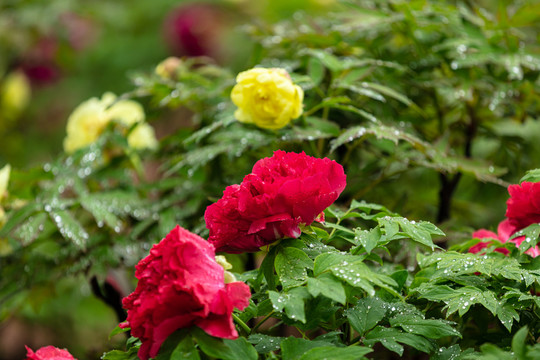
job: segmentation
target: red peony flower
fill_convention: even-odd
[[[346,186],[346,176],[341,165],[327,158],[321,159],[308,156],[304,153],[289,153],[279,150],[272,157],[259,160],[254,166],[251,174],[245,176],[241,184],[227,187],[221,199],[207,208],[205,214],[206,225],[210,232],[209,241],[220,251],[235,253],[258,251],[260,247],[270,244],[281,238],[288,237],[296,238],[301,234],[300,224],[309,225],[314,221],[322,219],[321,212],[333,203]]]
[[[534,223],[540,222],[540,183],[524,182],[520,184],[510,185],[508,189],[510,197],[507,201],[507,207],[506,216],[508,219],[511,226],[518,230],[522,229]]]
[[[511,225],[509,219],[506,219],[500,223],[497,230],[498,234],[484,229],[479,230],[473,233],[473,238],[483,239],[486,238],[496,239],[503,243],[507,241],[518,229]],[[482,242],[475,245],[468,250],[472,253],[477,253],[491,244],[491,242]],[[529,249],[525,253],[533,257],[540,255],[540,250],[537,245],[536,247]],[[509,240],[517,245],[518,248],[525,239],[525,236],[522,236]],[[494,250],[501,253],[506,255],[510,252],[504,248],[498,248]]]
[[[27,346],[25,346],[27,351],[27,358],[24,360],[76,360],[68,351],[63,349],[59,349],[53,346],[46,346],[41,348],[35,352]]]
[[[495,239],[503,242],[505,241],[500,240],[499,236],[493,232],[485,229],[481,229],[476,231],[472,235],[472,237],[478,239]],[[489,242],[481,242],[473,246],[469,250],[469,252],[474,254],[478,253],[489,246],[492,243],[488,241]],[[502,253],[506,255],[509,253],[509,250],[505,248],[498,248],[494,251]]]
[[[210,335],[221,338],[234,339],[238,336],[233,323],[231,314],[234,308],[243,309],[249,305],[250,291],[247,285],[240,282],[224,283],[224,269],[215,261],[215,251],[212,245],[200,237],[178,226],[159,243],[153,246],[148,256],[140,261],[136,268],[136,276],[139,280],[136,290],[123,300],[123,305],[128,311],[127,323],[121,323],[122,327],[131,327],[132,335],[138,337],[142,343],[138,355],[143,360],[156,356],[161,345],[169,335],[178,329],[193,326],[198,326]]]

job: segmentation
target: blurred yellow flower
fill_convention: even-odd
[[[157,65],[155,69],[155,73],[159,76],[165,79],[176,79],[178,69],[182,63],[182,60],[176,57],[172,56],[167,58]]]
[[[134,101],[130,100],[120,100],[116,102],[116,96],[110,93],[106,93],[103,97],[107,96],[107,99],[105,101],[107,107],[106,112],[109,120],[115,120],[129,128],[136,123],[140,123],[144,122],[145,118],[144,110],[142,106],[138,103]]]
[[[7,191],[10,174],[11,168],[12,167],[8,164],[1,169],[0,170],[0,203],[3,199],[3,198],[7,196]],[[0,204],[0,229],[5,224],[6,218],[4,210],[2,206]]]
[[[303,111],[303,91],[299,86],[294,84],[286,70],[278,68],[256,68],[239,73],[236,79],[237,83],[234,87],[231,94],[231,98],[233,102],[238,108],[235,113],[235,116],[238,121],[246,123],[253,123],[261,128],[272,129],[279,129],[287,125],[291,120],[299,117]]]
[[[64,141],[64,148],[66,152],[71,153],[80,148],[87,146],[96,141],[111,121],[115,121],[128,129],[135,124],[139,124],[133,130],[128,137],[128,141],[129,145],[137,149],[157,147],[157,141],[155,135],[151,126],[144,122],[145,118],[143,107],[137,102],[130,100],[117,100],[116,95],[109,93],[105,93],[101,99],[96,98],[92,98],[80,104],[68,118],[67,129],[67,135]]]
[[[0,86],[0,109],[2,114],[1,118],[5,118],[9,120],[13,120],[17,118],[26,107],[30,99],[31,91],[30,84],[26,76],[22,72],[17,71],[9,73],[3,82]]]
[[[11,170],[11,166],[8,164],[1,169],[0,170],[0,201],[7,195],[7,191],[10,174]]]
[[[80,104],[68,118],[67,129],[67,135],[64,141],[64,148],[66,152],[71,153],[78,149],[86,146],[96,141],[99,136],[103,131],[109,121],[106,111],[105,96],[102,101],[96,98],[92,98]]]
[[[151,149],[156,149],[158,146],[158,142],[155,136],[154,128],[147,123],[139,123],[130,133],[128,136],[128,142],[129,146],[135,149],[142,149],[146,148]]]

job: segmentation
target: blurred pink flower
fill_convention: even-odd
[[[221,37],[224,25],[224,12],[218,7],[209,3],[192,3],[182,5],[171,12],[165,20],[163,30],[166,42],[170,49],[173,55],[182,56],[206,56],[214,58],[219,58],[221,50]]]
[[[53,346],[46,346],[41,348],[35,352],[27,346],[25,346],[27,351],[27,358],[24,360],[76,360],[68,351],[64,349],[60,349]]]

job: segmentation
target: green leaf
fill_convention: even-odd
[[[378,204],[368,203],[363,200],[359,201],[353,199],[350,206],[349,211],[355,210],[359,210],[364,213],[370,216],[363,216],[364,219],[369,220],[376,218],[379,218],[385,216],[398,216],[398,214],[392,212],[384,206]]]
[[[142,220],[150,216],[151,213],[149,204],[139,198],[137,192],[118,190],[114,190],[112,191],[108,191],[90,194],[92,201],[97,203],[101,207],[112,213],[121,216],[130,215],[138,220]]]
[[[383,217],[377,219],[378,222],[380,227],[384,230],[387,240],[392,239],[399,231],[399,224],[390,217]]]
[[[108,338],[109,340],[114,336],[121,333],[124,333],[130,330],[129,328],[121,328],[118,324],[110,333]]]
[[[373,285],[376,285],[387,290],[397,296],[396,290],[391,287],[393,286],[397,287],[397,285],[393,279],[385,275],[378,274],[372,271],[366,264],[359,262],[356,263],[333,267],[331,270],[335,276],[345,281],[352,286],[361,288],[371,296],[375,295],[375,291]]]
[[[432,277],[434,279],[460,275],[481,273],[487,276],[499,276],[520,282],[524,281],[527,286],[531,285],[538,278],[530,272],[523,268],[516,259],[502,255],[498,253],[492,253],[481,256],[469,253],[465,254],[450,251],[442,253],[435,253],[431,255],[423,257],[418,263],[422,268],[435,265],[437,270]]]
[[[123,226],[123,225],[119,218],[114,214],[110,212],[100,199],[96,199],[91,194],[80,196],[81,206],[86,210],[92,214],[99,228],[105,224],[116,232],[120,232]]]
[[[243,337],[239,337],[238,339],[234,340],[225,339],[224,342],[231,350],[235,357],[233,358],[235,359],[258,360],[258,354],[255,348],[249,343],[247,339]]]
[[[325,223],[326,228],[330,228],[338,230],[344,233],[346,233],[354,235],[355,232],[352,230],[344,226],[337,224],[329,223]]]
[[[348,255],[328,253],[324,253],[316,257],[314,264],[314,275],[318,276],[324,272],[330,271],[331,267],[344,261],[351,262],[358,261],[362,261],[363,258],[359,256]]]
[[[312,341],[299,338],[289,337],[281,342],[282,360],[299,360],[305,354],[310,350],[314,348],[328,346],[333,346],[333,344],[325,341],[311,340]]]
[[[175,331],[175,332],[168,336],[161,346],[158,354],[155,360],[179,360],[183,359],[194,360],[199,360],[200,358],[199,354],[188,331],[185,329]]]
[[[168,176],[176,172],[185,167],[189,168],[190,172],[193,172],[218,156],[222,154],[229,153],[233,150],[233,144],[226,142],[208,145],[200,147],[183,154],[181,160],[177,162],[167,170],[165,175]]]
[[[539,345],[538,343],[531,347],[528,347],[527,355],[529,359],[540,359],[540,343]]]
[[[207,334],[199,328],[195,327],[190,331],[202,351],[207,355],[218,359],[229,360],[236,360],[240,358],[248,360],[257,360],[257,352],[250,343],[244,338],[239,338],[236,340],[225,340],[213,337]]]
[[[308,61],[307,72],[308,76],[310,77],[314,85],[316,86],[320,84],[324,77],[324,67],[321,61],[315,57],[311,57]]]
[[[514,354],[518,360],[527,360],[528,358],[526,354],[527,350],[526,345],[526,341],[528,334],[528,327],[524,326],[515,334],[512,340],[512,350]]]
[[[391,274],[390,276],[395,280],[398,285],[398,289],[400,289],[401,290],[404,286],[409,276],[409,274],[407,270],[403,269],[402,270],[398,270]]]
[[[341,60],[329,52],[323,50],[315,49],[310,49],[306,51],[321,63],[333,72],[337,72],[343,69],[344,66]]]
[[[480,349],[482,353],[480,356],[476,354],[471,354],[471,356],[466,356],[465,359],[478,360],[517,360],[512,354],[501,349],[495,345],[487,343],[480,346]]]
[[[345,104],[337,102],[333,102],[333,103],[329,105],[329,107],[353,113],[369,121],[374,123],[378,122],[377,118],[372,114],[353,105]],[[350,103],[350,98],[349,101]]]
[[[255,345],[255,349],[258,353],[263,354],[274,351],[280,349],[281,343],[286,338],[272,336],[261,334],[252,334],[247,339],[251,344]]]
[[[318,237],[323,241],[324,241],[328,240],[329,236],[328,232],[325,231],[325,230],[318,227],[312,225],[310,228],[316,235]]]
[[[158,229],[160,238],[165,238],[166,236],[178,223],[176,219],[177,209],[173,207],[172,207],[160,212],[159,216]]]
[[[379,323],[384,317],[386,313],[385,302],[381,299],[377,297],[367,297],[359,300],[357,304],[352,308],[346,310],[345,314],[351,325],[360,335],[362,335]]]
[[[534,169],[526,172],[526,175],[521,178],[519,182],[521,183],[524,182],[540,182],[540,169]]]
[[[260,302],[257,306],[257,316],[265,316],[269,314],[273,311],[273,306],[271,301],[269,298]]]
[[[66,210],[59,210],[55,211],[51,211],[49,214],[51,218],[62,235],[65,238],[72,241],[75,246],[82,250],[86,249],[86,244],[89,237],[88,233],[84,229],[76,219]]]
[[[253,301],[251,298],[248,306],[243,311],[236,315],[244,322],[246,323],[250,320],[257,316],[257,306]],[[245,282],[245,279],[239,279],[237,280]]]
[[[350,360],[354,360],[363,359],[365,355],[373,351],[374,350],[366,347],[356,346],[343,347],[327,346],[317,347],[310,350],[300,357],[300,360],[325,360],[329,359]]]
[[[490,311],[493,315],[497,315],[498,302],[494,294],[490,291],[478,289],[477,287],[466,286],[455,290],[445,285],[436,285],[424,283],[414,290],[419,292],[421,298],[424,298],[433,301],[444,301],[448,310],[447,315],[448,316],[457,311],[461,317],[469,310],[472,305],[476,304],[480,304]]]
[[[375,83],[369,82],[362,82],[360,85],[364,88],[373,90],[377,92],[385,95],[399,101],[408,106],[413,104],[411,100],[406,96],[387,86]]]
[[[372,346],[377,342],[379,342],[388,349],[397,353],[401,356],[403,355],[403,347],[399,343],[405,344],[426,353],[430,353],[434,351],[435,347],[434,343],[423,337],[418,335],[402,332],[394,328],[377,327],[366,335],[364,342],[367,346]]]
[[[400,327],[407,332],[433,339],[438,339],[447,336],[457,336],[461,338],[461,334],[456,330],[447,322],[437,319],[423,319],[414,315],[398,315],[389,320],[392,327]]]
[[[310,116],[305,119],[309,128],[316,130],[324,134],[334,137],[340,135],[340,129],[339,125],[334,122],[324,119],[316,117]]]
[[[344,76],[339,79],[339,84],[338,82],[337,86],[340,87],[343,85],[352,85],[360,80],[366,76],[369,75],[370,69],[369,67],[366,67],[362,68],[358,68],[352,69],[345,74]]]
[[[532,248],[538,244],[540,233],[540,224],[535,223],[530,225],[525,228],[520,230],[511,236],[510,240],[514,239],[520,236],[525,236],[525,238],[519,246],[519,250],[521,254]]]
[[[460,356],[461,352],[460,346],[456,344],[451,346],[447,348],[439,348],[439,349],[436,353],[432,355],[431,359],[434,360],[451,360],[458,359],[458,356]]]
[[[15,235],[20,238],[23,246],[26,246],[30,244],[37,238],[44,227],[44,222],[47,221],[47,213],[41,212],[31,217],[18,228]]]
[[[378,139],[384,139],[392,141],[397,145],[400,140],[406,141],[416,149],[422,151],[426,151],[426,149],[432,149],[432,146],[415,136],[406,132],[402,129],[382,124],[378,122],[368,126],[357,126],[351,127],[345,131],[338,137],[331,142],[331,150],[332,152],[340,146],[355,140],[363,138],[369,135],[374,136]]]
[[[429,225],[427,226],[422,221],[417,223],[414,221],[410,221],[405,218],[397,218],[391,219],[397,222],[405,234],[409,236],[412,240],[429,247],[434,250],[435,246],[431,238],[432,231],[430,231],[431,227]],[[433,225],[433,231],[435,231],[435,234],[439,234],[442,232]]]
[[[43,206],[40,204],[35,202],[31,202],[19,209],[10,213],[7,221],[4,225],[0,230],[0,237],[4,237],[14,228],[37,212],[43,210]]]
[[[103,354],[101,358],[103,360],[139,360],[138,353],[141,343],[138,338],[130,337],[127,341],[126,345],[127,349],[124,353],[124,351],[114,350]]]
[[[393,287],[397,287],[397,283],[391,278],[385,275],[374,272],[363,262],[363,258],[358,256],[337,254],[333,253],[320,254],[315,260],[314,273],[316,277],[323,272],[330,270],[335,277],[343,280],[354,287],[358,287],[364,290],[371,296],[375,295],[374,285],[378,286],[399,297],[399,295]]]
[[[284,290],[301,285],[307,281],[307,269],[313,269],[313,261],[301,250],[294,247],[280,247],[276,255],[274,263],[277,274],[282,284]]]
[[[377,100],[382,102],[386,102],[386,99],[378,92],[371,89],[359,86],[353,85],[354,84],[338,83],[337,87],[349,90],[361,95],[368,97],[372,99]]]
[[[305,301],[311,297],[307,289],[303,287],[295,288],[283,293],[278,293],[274,291],[269,291],[269,297],[272,302],[273,307],[276,312],[281,312],[285,309],[285,315],[292,320],[298,321],[305,323],[306,321],[304,305]]]
[[[197,327],[191,329],[191,333],[202,351],[207,355],[213,357],[221,359],[232,359],[234,355],[231,350],[223,341],[223,339],[213,337],[207,334],[201,329]]]
[[[113,350],[109,352],[102,354],[104,355],[100,358],[103,360],[139,360],[139,358],[137,354],[138,350],[138,348],[131,348],[125,352],[118,350]]]
[[[520,318],[519,314],[512,305],[505,302],[502,302],[497,308],[496,312],[499,319],[509,332],[511,331],[514,320],[519,322]]]
[[[377,245],[382,236],[381,231],[379,226],[378,226],[368,231],[363,230],[359,229],[360,228],[355,229],[355,236],[359,241],[369,255],[371,252]]]
[[[328,273],[322,273],[319,277],[315,278],[308,278],[307,283],[307,288],[309,292],[313,297],[317,297],[320,294],[328,298],[344,305],[345,305],[346,301],[346,296],[345,291],[342,284],[340,280]]]
[[[218,129],[222,127],[226,127],[232,123],[236,121],[230,110],[227,115],[224,116],[220,119],[213,122],[209,125],[202,128],[194,132],[194,133],[184,140],[184,144],[188,145],[194,142],[198,143],[205,137],[209,135]]]
[[[262,274],[266,280],[269,290],[276,290],[274,271],[274,263],[276,256],[277,246],[271,248],[264,258],[263,262],[262,262],[259,270]]]

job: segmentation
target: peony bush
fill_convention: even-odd
[[[472,2],[384,2],[347,2],[318,18],[299,13],[281,23],[242,27],[254,43],[252,55],[239,70],[206,57],[171,57],[133,74],[131,90],[118,96],[108,92],[80,103],[65,119],[64,151],[52,160],[29,170],[6,164],[0,171],[0,323],[16,317],[34,319],[53,308],[64,335],[20,346],[27,359],[101,359],[105,360],[242,359],[320,360],[325,359],[535,359],[540,357],[540,247],[540,171],[537,166],[538,59],[532,5],[523,3],[477,9]],[[192,19],[178,8],[166,21],[164,31],[176,54],[213,55],[199,41],[214,34],[213,26],[199,36]],[[96,304],[86,319],[70,309],[76,297],[50,307],[68,287],[105,307],[109,334],[94,334],[102,343],[89,340]],[[207,4],[184,8],[219,28],[219,9]]]

